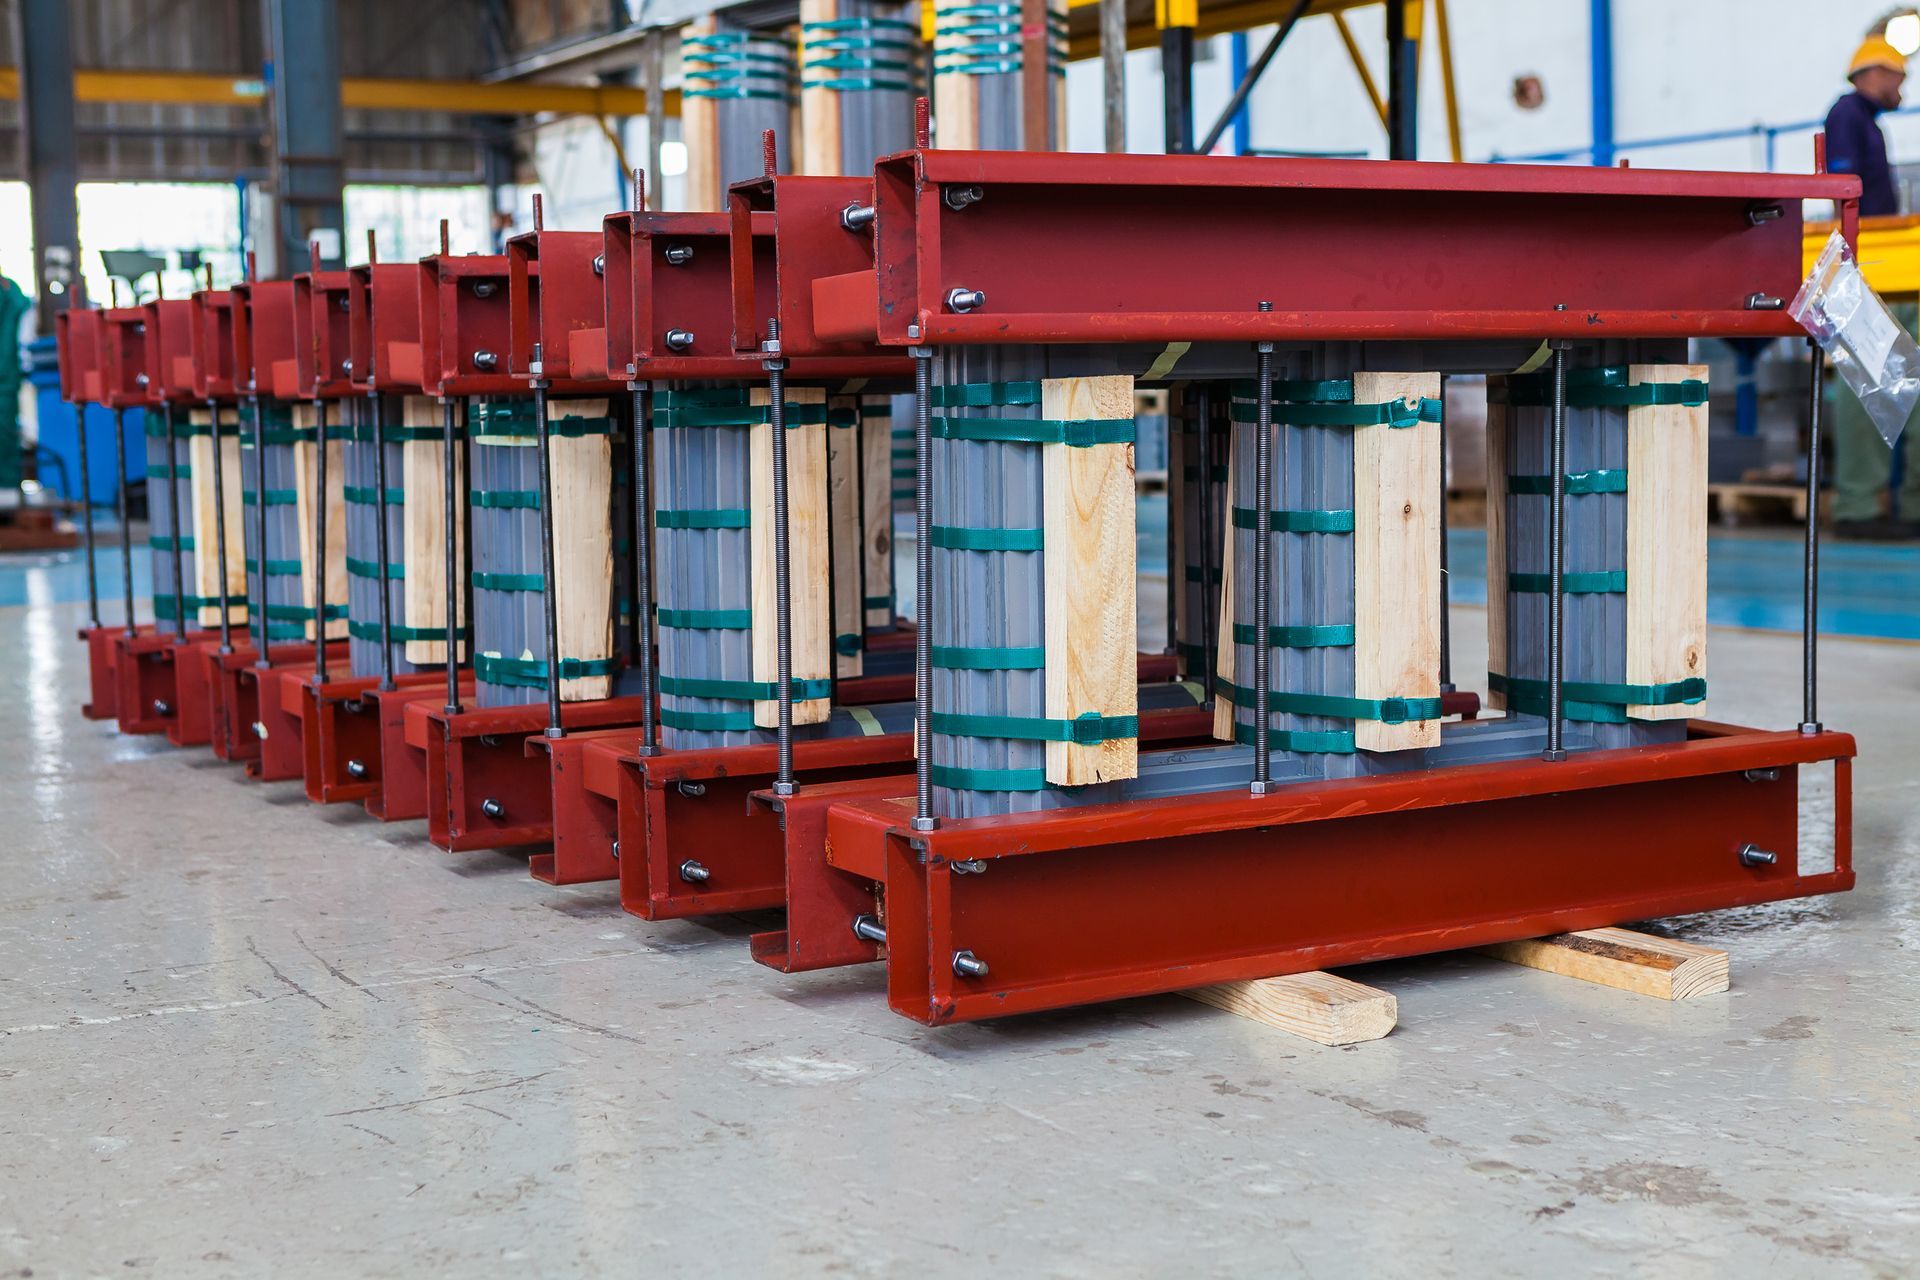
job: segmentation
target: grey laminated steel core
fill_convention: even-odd
[[[339,409],[353,424],[343,447],[349,633],[348,663],[354,677],[379,677],[382,673],[380,641],[380,590],[388,591],[392,639],[392,667],[396,675],[439,667],[412,663],[406,659],[404,556],[404,447],[396,438],[385,442],[388,489],[386,512],[388,550],[393,562],[387,566],[384,585],[378,578],[379,566],[376,445],[371,436],[371,407],[367,397],[349,397],[339,403]],[[392,428],[402,421],[401,397],[388,397],[381,419]]]
[[[265,445],[261,445],[253,404],[240,405],[240,475],[243,515],[241,526],[246,567],[249,612],[262,607],[268,644],[305,641],[308,612],[305,605],[290,407],[282,402],[261,400],[257,408],[265,426]],[[259,487],[260,467],[264,461],[266,493],[263,507]],[[262,619],[253,616],[250,627],[257,643]],[[259,538],[264,524],[265,548]]]
[[[186,529],[180,549],[181,578],[187,583],[186,620],[188,630],[198,628],[197,601],[191,585],[196,582],[195,553],[190,512],[191,494],[190,428],[185,412],[176,413],[174,446],[170,456],[161,409],[146,414],[146,448],[152,603],[156,623],[171,624],[179,614],[181,591],[175,580],[174,540],[178,530]],[[176,491],[189,518],[181,520],[173,508]]]

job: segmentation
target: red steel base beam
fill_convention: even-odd
[[[89,674],[89,699],[82,707],[82,715],[89,719],[102,720],[117,718],[118,679],[116,641],[125,631],[124,627],[99,626],[79,629],[77,636],[87,645]]]
[[[364,799],[368,814],[384,822],[424,819],[430,811],[430,794],[425,752],[413,749],[405,739],[406,710],[413,705],[445,707],[444,671],[434,680],[384,691],[375,688],[367,696],[372,700],[374,729],[378,744],[374,759],[365,763],[375,787]],[[463,703],[473,697],[476,688],[471,672],[463,671],[460,677],[460,695]]]
[[[131,635],[123,631],[115,639],[114,665],[117,681],[115,700],[117,722],[122,733],[143,734],[166,732],[177,718],[179,704],[177,673],[184,648],[171,632],[140,631]],[[217,633],[197,630],[187,632],[187,644],[217,639]]]
[[[925,1024],[963,1021],[1404,956],[1851,889],[1850,735],[1765,732],[1697,722],[1688,741],[1666,747],[1583,752],[1558,765],[1526,760],[1279,788],[1266,797],[1224,793],[948,823],[928,834],[909,830],[910,802],[866,799],[831,806],[825,830],[837,864],[883,878],[890,1007]],[[1836,771],[1832,869],[1799,870],[1798,766],[1831,760]],[[988,966],[982,977],[957,976],[953,958],[964,950]],[[1773,853],[1771,863],[1742,858],[1748,845]]]
[[[378,707],[380,676],[333,676],[323,685],[315,683],[307,671],[297,678],[301,702],[303,771],[308,799],[323,804],[366,801],[378,793],[384,764]],[[444,700],[444,672],[428,671],[395,676],[396,693],[430,695],[437,691]],[[423,796],[420,811],[409,816],[425,815]]]
[[[207,639],[190,644],[174,658],[176,689],[175,714],[167,725],[166,733],[169,744],[182,747],[209,746],[211,741],[214,706],[214,686],[212,672],[217,660],[219,643],[217,630]]]
[[[259,757],[261,741],[256,728],[259,716],[257,652],[251,645],[236,646],[231,653],[219,656],[210,670],[212,689],[212,747],[217,758],[235,762],[253,761]],[[309,663],[312,658],[312,646],[307,644],[287,644],[274,647],[275,660],[294,664]]]

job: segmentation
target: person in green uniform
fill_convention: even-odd
[[[19,411],[19,404],[23,375],[19,343],[20,326],[26,314],[33,310],[33,304],[16,283],[4,276],[0,276],[0,490],[19,490],[23,477],[23,457]]]

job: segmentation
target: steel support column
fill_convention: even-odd
[[[77,178],[70,9],[65,0],[18,0],[15,40],[21,85],[21,113],[30,201],[40,332],[52,333],[54,315],[66,308],[72,288],[79,277],[76,186]]]
[[[337,7],[328,0],[261,0],[272,101],[272,167],[277,237],[267,276],[287,272],[308,259],[310,243],[320,242],[322,266],[336,269],[343,264],[344,240],[343,175],[343,131]]]
[[[1186,154],[1193,150],[1192,76],[1195,27],[1197,23],[1197,0],[1156,0],[1156,20],[1159,27],[1164,87],[1164,111],[1165,151],[1169,154]]]
[[[1390,0],[1385,4],[1388,90],[1387,96],[1389,159],[1410,160],[1418,158],[1418,96],[1419,32],[1407,30],[1408,0]]]

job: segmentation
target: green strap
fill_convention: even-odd
[[[523,509],[538,510],[540,505],[539,490],[476,490],[470,490],[470,502],[475,509],[497,509],[514,510]]]
[[[663,529],[745,529],[750,527],[750,511],[743,508],[725,509],[700,509],[656,510],[656,525]]]
[[[1443,715],[1440,697],[1393,697],[1382,699],[1367,699],[1345,696],[1269,690],[1267,711],[1334,719],[1367,720],[1390,724],[1438,719]],[[1226,689],[1236,706],[1251,707],[1254,702],[1253,691],[1223,680],[1218,683]]]
[[[1661,706],[1699,704],[1708,694],[1704,677],[1654,684],[1634,684],[1576,681],[1563,681],[1563,715],[1570,720],[1586,722],[1625,723],[1625,707],[1632,705]],[[1488,672],[1489,692],[1506,695],[1511,710],[1544,717],[1548,707],[1548,681],[1519,678]]]
[[[1051,444],[1082,448],[1105,444],[1131,444],[1136,442],[1136,424],[1132,418],[1073,421],[1043,419],[1029,420],[975,418],[953,418],[942,415],[931,415],[931,433],[934,438],[951,440]]]
[[[1271,420],[1277,424],[1305,426],[1350,427],[1383,426],[1396,429],[1412,427],[1421,422],[1437,423],[1442,420],[1443,405],[1439,399],[1421,398],[1414,407],[1409,407],[1403,399],[1380,403],[1274,401]],[[1240,423],[1257,423],[1257,405],[1236,401],[1230,406],[1232,422]]]
[[[1355,629],[1353,625],[1327,624],[1319,625],[1269,626],[1269,647],[1314,648],[1351,646],[1355,641]],[[1256,627],[1250,624],[1234,624],[1233,639],[1236,644],[1252,645],[1256,643]]]
[[[289,506],[297,504],[298,496],[296,489],[270,489],[266,490],[266,505],[271,506]],[[241,495],[243,506],[257,506],[255,490],[243,488]]]
[[[172,593],[156,593],[151,598],[157,615],[170,619],[178,616],[180,596]],[[222,601],[219,597],[188,594],[185,598],[186,608],[193,610],[219,607]],[[226,603],[230,606],[240,606],[248,603],[243,596],[226,597]]]
[[[720,388],[660,392],[655,397],[654,425],[663,428],[745,427],[770,423],[771,405],[753,403],[750,388]],[[784,422],[788,428],[824,423],[829,419],[825,403],[799,403],[787,401]]]
[[[1313,533],[1352,533],[1355,527],[1355,516],[1353,510],[1293,510],[1277,509],[1269,511],[1269,530],[1276,532]],[[1253,508],[1235,506],[1232,513],[1234,528],[1253,530],[1257,528],[1256,512]]]
[[[752,625],[752,611],[748,609],[683,609],[662,607],[658,612],[659,626],[672,629],[701,630],[749,630]]]
[[[1643,407],[1657,405],[1699,406],[1708,402],[1709,386],[1705,380],[1688,379],[1677,382],[1633,383],[1627,365],[1568,370],[1566,378],[1566,397],[1569,407]],[[1552,404],[1552,380],[1550,370],[1509,376],[1505,383],[1506,404],[1536,407]]]
[[[690,731],[721,732],[751,731],[756,728],[752,712],[684,711],[662,706],[659,712],[660,723],[666,727]]]
[[[863,706],[852,706],[842,708],[851,719],[861,728],[863,736],[882,736],[885,730],[871,710]]]
[[[1626,572],[1622,570],[1589,572],[1568,572],[1562,574],[1562,591],[1568,594],[1623,594],[1626,590]],[[1545,594],[1550,592],[1550,575],[1546,573],[1528,573],[1512,572],[1507,575],[1508,591],[1525,594]]]
[[[879,596],[864,596],[862,602],[863,608],[868,610],[891,609],[894,601],[890,595],[883,595]]]
[[[389,628],[391,639],[395,642],[443,641],[446,636],[445,626],[420,627],[392,624]],[[350,620],[347,627],[350,637],[376,643],[381,642],[381,628],[377,621]],[[461,637],[469,636],[469,628],[461,627],[458,633]]]
[[[1268,744],[1272,749],[1306,754],[1354,754],[1357,750],[1354,734],[1350,731],[1335,730],[1331,731],[1290,730],[1270,728],[1268,732]],[[1235,724],[1235,741],[1243,745],[1252,745],[1254,738],[1254,726],[1250,724]]]
[[[938,668],[958,670],[1035,670],[1045,666],[1045,647],[969,647],[932,645],[932,665]]]
[[[1039,551],[1043,545],[1043,530],[1038,528],[992,528],[936,525],[931,527],[931,545],[936,548],[978,551]]]
[[[538,439],[538,425],[531,405],[525,402],[495,402],[480,406],[473,430],[475,438]],[[551,437],[570,438],[613,434],[613,421],[607,416],[586,416],[575,414],[553,415],[552,410],[558,405],[549,401],[548,431]],[[444,440],[443,427],[413,429],[426,433],[419,438]]]
[[[166,463],[149,464],[148,472],[149,476],[164,480],[176,478],[183,479],[189,479],[192,475],[192,469],[190,464],[181,464],[177,467],[171,467]]]
[[[356,558],[351,556],[346,558],[347,573],[354,577],[377,580],[382,576],[378,562]],[[403,563],[387,562],[385,576],[388,581],[405,580],[405,567]]]
[[[548,680],[548,667],[544,660],[525,658],[508,658],[492,654],[476,654],[474,662],[476,680],[496,685],[527,688],[545,688]],[[559,663],[559,679],[565,680],[612,674],[618,667],[613,658],[586,660],[563,657]]]
[[[929,768],[933,785],[954,790],[981,791],[1030,792],[1048,789],[1044,768],[1028,769],[992,769],[933,764]]]
[[[302,562],[298,559],[283,559],[269,558],[266,562],[266,575],[280,577],[299,576],[302,572]],[[244,557],[243,562],[245,570],[251,573],[259,571],[259,561],[252,557]]]
[[[540,593],[545,591],[544,574],[521,573],[476,572],[472,576],[472,583],[478,589],[500,592],[523,592]]]
[[[1018,407],[1038,405],[1042,397],[1042,383],[1038,381],[968,383],[939,385],[932,388],[931,405],[935,407]]]
[[[1052,718],[936,713],[931,716],[931,731],[950,736],[1095,745],[1111,740],[1138,738],[1138,718],[1133,715],[1105,717],[1093,711],[1074,718]]]
[[[865,648],[863,635],[859,633],[844,633],[835,635],[833,644],[836,653],[845,656],[861,653]]]
[[[362,487],[348,485],[343,488],[344,501],[351,504],[372,506],[378,505],[379,499],[376,488],[371,486]],[[404,488],[390,487],[386,489],[386,501],[389,506],[402,505],[405,499]]]
[[[679,677],[662,677],[659,682],[660,691],[669,696],[754,701],[769,701],[777,698],[777,684],[772,681],[732,680]],[[833,688],[830,677],[791,680],[794,701],[806,701],[830,697]]]
[[[147,542],[152,549],[163,551],[170,551],[174,549],[174,539],[168,535],[150,535]],[[183,551],[191,551],[195,549],[195,541],[193,535],[188,535],[179,540],[179,549]]]
[[[1586,471],[1566,473],[1563,490],[1567,496],[1603,494],[1619,494],[1627,492],[1627,473],[1625,469],[1595,469]],[[1551,474],[1512,474],[1507,477],[1508,493],[1518,495],[1551,496]]]

